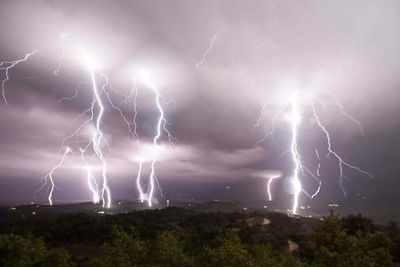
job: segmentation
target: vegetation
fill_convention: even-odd
[[[293,218],[277,213],[203,213],[177,208],[167,208],[160,210],[151,210],[115,215],[92,215],[82,214],[57,217],[42,217],[38,216],[34,218],[3,221],[0,225],[0,266],[50,266],[54,267],[83,266],[95,267],[166,266],[197,266],[244,267],[249,266],[282,267],[303,266],[320,267],[327,266],[359,267],[396,266],[400,261],[400,230],[394,222],[385,227],[379,227],[360,215],[344,217],[330,216],[321,221],[315,219]],[[298,248],[289,252],[288,240],[297,243]],[[270,224],[262,225],[263,220],[255,219],[265,217],[271,220]]]

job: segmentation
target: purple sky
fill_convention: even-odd
[[[9,105],[0,103],[0,203],[46,201],[46,190],[34,197],[33,192],[40,187],[42,177],[59,161],[61,141],[80,124],[75,118],[90,106],[91,96],[90,77],[79,61],[75,48],[83,45],[95,56],[116,91],[110,91],[113,101],[118,104],[129,119],[133,119],[132,104],[124,104],[122,95],[128,95],[132,86],[133,69],[144,66],[152,70],[160,91],[166,99],[175,99],[175,104],[164,105],[171,132],[177,139],[176,146],[169,146],[164,134],[157,172],[158,179],[163,189],[164,199],[232,199],[254,203],[266,200],[266,174],[279,170],[283,176],[275,185],[273,192],[282,207],[290,208],[291,191],[287,186],[293,164],[288,156],[282,155],[289,147],[290,132],[284,119],[279,122],[274,139],[255,145],[270,128],[272,118],[281,107],[287,84],[295,84],[301,93],[324,90],[336,95],[348,113],[361,121],[368,139],[364,139],[356,125],[336,112],[322,111],[321,116],[332,134],[334,147],[347,160],[372,173],[374,180],[347,169],[345,185],[350,197],[345,199],[339,187],[337,161],[323,158],[321,173],[323,184],[320,195],[314,201],[302,196],[302,203],[324,210],[327,203],[338,202],[374,213],[376,208],[400,200],[398,172],[400,142],[399,138],[400,4],[396,1],[275,1],[0,1],[0,60],[14,60],[37,48],[36,54],[10,72],[10,80],[5,87]],[[104,149],[110,168],[110,183],[115,199],[136,199],[135,179],[138,165],[135,159],[149,149],[157,117],[152,95],[139,84],[138,129],[141,145],[129,138],[126,126],[117,112],[107,107],[103,125],[108,145]],[[74,153],[67,158],[63,167],[56,172],[56,202],[90,200],[90,194],[85,185],[85,173],[81,166],[78,147],[71,143]],[[310,110],[305,107],[299,140],[304,161],[311,170],[317,167],[313,148],[326,149],[323,137],[310,117]],[[63,33],[69,33],[64,42],[65,56],[58,76],[53,75],[63,51],[59,36]],[[316,182],[304,176],[304,187],[310,191],[316,190]],[[254,127],[264,102],[267,105],[259,128]],[[213,46],[203,63],[196,69],[214,36]],[[72,97],[81,81],[77,98],[70,101],[57,101],[63,97]],[[147,165],[143,173],[150,173]]]

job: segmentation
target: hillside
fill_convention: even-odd
[[[3,210],[0,222],[0,266],[93,266],[241,266],[328,266],[327,262],[340,261],[335,266],[390,266],[391,262],[399,262],[400,240],[400,232],[398,227],[393,224],[386,227],[377,227],[369,220],[360,216],[338,217],[328,217],[323,220],[289,216],[285,214],[273,212],[244,210],[239,203],[212,202],[201,204],[191,209],[172,207],[160,209],[125,212],[125,208],[117,207],[106,213],[100,208],[87,203],[55,206],[26,206]],[[29,264],[11,265],[18,255],[23,255]],[[364,265],[372,261],[377,265]],[[122,202],[119,206],[130,205]],[[144,207],[137,205],[137,210]],[[32,209],[37,212],[33,216]]]

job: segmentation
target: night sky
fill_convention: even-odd
[[[314,148],[320,150],[322,187],[319,195],[310,201],[304,193],[300,198],[301,205],[311,205],[315,212],[326,212],[328,203],[340,203],[345,212],[365,212],[369,214],[398,214],[400,181],[397,169],[400,165],[400,92],[400,1],[246,1],[0,1],[0,60],[9,61],[20,59],[33,50],[37,50],[33,56],[9,71],[10,80],[5,84],[8,106],[0,98],[0,203],[46,203],[46,189],[34,194],[41,185],[43,176],[58,163],[63,153],[61,146],[63,138],[71,134],[86,116],[77,117],[91,105],[92,94],[89,76],[75,48],[84,46],[93,56],[113,86],[107,90],[113,100],[131,122],[135,113],[131,102],[123,102],[132,90],[135,69],[144,68],[150,70],[160,92],[168,102],[163,105],[169,128],[176,140],[173,147],[164,133],[161,139],[156,174],[162,190],[156,193],[157,200],[183,200],[202,201],[216,199],[241,201],[250,205],[260,205],[267,200],[266,187],[267,177],[275,173],[283,175],[272,185],[276,208],[290,209],[292,200],[291,178],[293,163],[286,152],[290,145],[291,132],[284,115],[276,124],[274,137],[256,144],[271,129],[273,116],[283,107],[287,92],[295,88],[301,96],[320,90],[336,96],[348,114],[360,121],[365,132],[364,137],[357,125],[338,112],[318,106],[321,119],[331,133],[333,147],[345,160],[372,174],[374,179],[348,168],[344,168],[347,197],[343,195],[338,182],[339,173],[337,159],[325,157],[327,150],[326,140],[311,116],[313,111],[306,105],[302,106],[302,120],[299,129],[299,144],[304,164],[315,173],[318,164]],[[108,161],[110,185],[114,199],[138,199],[135,183],[138,166],[137,159],[151,150],[158,115],[151,92],[138,82],[137,129],[140,142],[129,135],[127,127],[118,112],[107,103],[102,126],[106,140],[102,148]],[[67,142],[73,151],[54,175],[57,187],[53,197],[56,203],[89,201],[91,197],[86,185],[85,172],[79,157],[79,146],[74,139]],[[303,189],[313,193],[319,184],[302,173]],[[81,133],[82,140],[89,135],[94,126],[90,124]],[[147,180],[150,169],[147,162],[143,169],[143,181]],[[259,127],[254,127],[264,104],[264,110]],[[333,98],[326,97],[327,105],[334,105]],[[0,70],[1,79],[6,79],[5,70]],[[74,96],[78,96],[69,101],[61,99]],[[53,74],[60,64],[58,75]]]

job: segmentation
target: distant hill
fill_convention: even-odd
[[[220,201],[218,201],[214,200],[216,201],[207,202],[200,204],[193,208],[194,211],[201,212],[212,212],[210,213],[219,212],[231,213],[236,212],[244,212],[248,210],[248,208],[244,205],[238,202]]]
[[[65,204],[57,204],[52,206],[36,204],[16,206],[0,206],[0,218],[10,217],[12,218],[43,217],[82,213],[89,214],[113,214],[128,213],[136,211],[145,210],[149,209],[146,203],[143,203],[135,201],[116,201],[110,209],[104,208],[99,204],[94,204],[90,202],[73,203]],[[245,212],[249,209],[244,205],[238,202],[224,201],[216,201],[200,203],[178,202],[170,205],[170,207],[177,207],[196,212],[214,213],[217,212],[229,213],[240,212]],[[156,207],[152,209],[162,208],[164,207]]]
[[[109,209],[103,208],[101,204],[94,204],[91,202],[86,202],[63,204],[57,204],[52,206],[48,205],[42,205],[36,204],[16,206],[0,206],[0,218],[14,218],[47,217],[52,217],[62,215],[83,213],[88,214],[114,214],[127,213],[141,210],[148,209],[147,205],[145,203],[130,201],[118,201]]]

